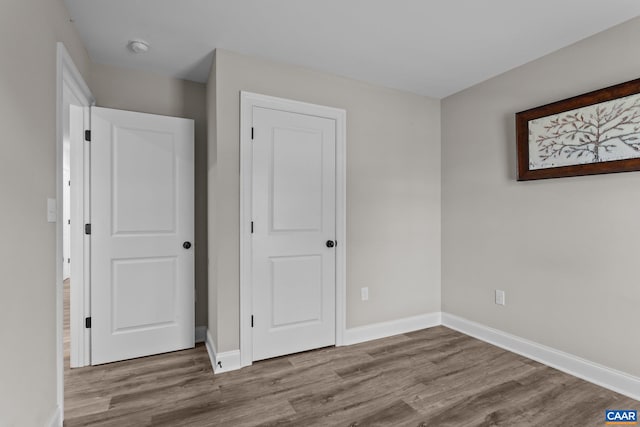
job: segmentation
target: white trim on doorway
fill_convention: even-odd
[[[252,291],[251,264],[251,203],[252,197],[251,176],[252,170],[251,137],[252,112],[254,107],[261,107],[312,115],[335,120],[336,126],[336,295],[335,307],[336,315],[336,346],[344,345],[344,337],[346,326],[346,110],[241,91],[240,95],[241,99],[240,138],[240,306],[240,366],[244,367],[252,364],[252,333],[250,324]]]
[[[68,107],[65,103],[65,90],[69,93],[84,107],[88,107],[96,102],[83,78],[62,42],[58,42],[56,47],[57,51],[57,73],[56,80],[57,84],[56,103],[56,186],[57,212],[56,237],[56,320],[56,389],[59,414],[63,414],[64,402],[64,360],[63,331],[63,281],[62,274],[63,238],[62,222],[63,172],[64,118],[65,118],[64,109]],[[79,334],[81,342],[77,343],[84,349],[85,343],[84,334]],[[56,419],[62,425],[62,415]],[[84,282],[81,286],[85,288],[89,284]],[[84,265],[84,255],[82,264]]]

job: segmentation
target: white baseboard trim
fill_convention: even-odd
[[[205,343],[214,373],[215,374],[236,370],[241,368],[240,357],[240,351],[236,350],[218,353],[209,330],[207,328],[206,333],[206,339]]]
[[[344,338],[343,345],[350,345],[387,337],[432,327],[437,326],[441,324],[441,312],[435,312],[426,314],[384,322],[354,328],[346,329],[344,333]]]
[[[63,421],[61,415],[60,407],[56,405],[56,407],[53,414],[50,419],[49,423],[45,425],[51,427],[62,427],[63,425]]]
[[[209,330],[207,328],[206,334],[206,338],[205,343],[207,351],[211,364],[212,368],[215,374],[215,369],[217,361],[216,360],[216,355],[215,346],[211,335]]]
[[[539,362],[579,378],[640,401],[640,378],[628,374],[537,343],[448,313],[442,313],[442,325],[460,332]]]
[[[350,345],[387,337],[441,325],[523,356],[600,386],[640,401],[640,378],[520,337],[447,313],[434,312],[427,314],[348,329],[344,333],[344,345]],[[206,330],[206,346],[215,374],[241,369],[240,350],[217,353],[210,332]]]
[[[196,326],[195,331],[195,343],[199,343],[206,342],[207,336],[207,327],[205,326]]]
[[[217,365],[213,371],[217,374],[240,369],[241,368],[240,355],[240,350],[234,350],[232,351],[222,352],[217,354]]]

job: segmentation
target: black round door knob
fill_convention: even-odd
[[[183,244],[183,248],[186,249],[190,249],[192,245],[191,242],[187,241],[186,240]]]
[[[326,246],[329,248],[333,248],[335,246],[335,242],[333,240],[329,240],[326,242]]]

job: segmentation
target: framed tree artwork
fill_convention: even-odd
[[[631,81],[517,113],[516,116],[518,181],[631,171],[640,171],[640,79]]]

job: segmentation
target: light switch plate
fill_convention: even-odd
[[[55,223],[57,220],[57,204],[56,199],[51,198],[47,198],[47,221],[50,223]]]

